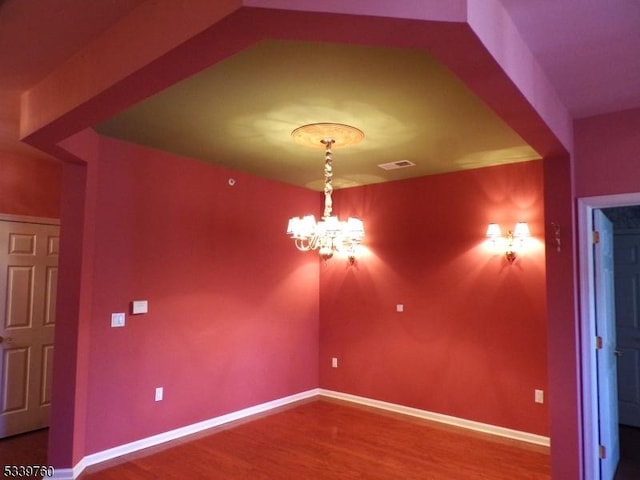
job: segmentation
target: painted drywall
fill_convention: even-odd
[[[640,159],[640,108],[577,120],[575,124],[575,150],[576,154],[575,171],[575,185],[577,197],[583,197],[636,192],[640,191],[640,182],[638,178],[638,163]]]
[[[60,210],[61,166],[59,162],[19,155],[7,152],[0,152],[0,193],[0,213],[15,215],[54,218],[59,218]]]
[[[170,1],[153,2],[142,9],[89,45],[72,61],[59,66],[48,78],[22,96],[22,139],[56,155],[65,154],[57,147],[62,140],[184,77],[262,38],[304,39],[314,41],[353,42],[412,48],[427,48],[448,66],[529,143],[542,153],[556,152],[560,140],[571,150],[566,111],[558,105],[548,84],[529,72],[530,52],[521,51],[527,46],[511,37],[518,34],[513,29],[504,32],[500,22],[491,21],[503,17],[497,2],[459,1],[459,11],[451,12],[450,2],[440,2],[439,6],[416,9],[413,2],[378,4],[377,16],[331,17],[333,26],[338,19],[342,22],[339,28],[326,29],[314,13],[297,15],[285,9],[276,14],[278,0],[249,3],[269,8],[244,9],[213,25],[226,6],[212,11],[207,1],[187,10],[173,8]],[[559,394],[551,413],[558,434],[553,439],[552,449],[553,477],[568,479],[581,479],[574,420],[579,411],[577,392],[570,390]],[[575,308],[569,307],[566,316],[560,319],[567,327],[568,337],[549,345],[553,358],[560,358],[567,353],[562,341],[575,342]],[[575,364],[570,368],[551,369],[549,375],[554,385],[573,384],[578,376]],[[561,280],[548,285],[569,299],[574,292],[574,281],[563,276]],[[453,13],[452,19],[458,18],[465,9],[471,14],[459,23],[442,21],[441,11]],[[564,177],[558,177],[557,187],[571,191],[571,183]],[[71,446],[52,429],[52,438],[62,441],[59,451]],[[499,41],[485,46],[493,30]],[[555,172],[550,170],[544,179],[556,180]],[[231,2],[229,8],[246,4],[250,2]],[[132,51],[135,55],[123,58],[122,51]],[[415,22],[411,18],[434,21],[425,23]],[[360,5],[359,0],[353,0],[349,5]],[[560,207],[571,210],[572,203]],[[66,461],[55,466],[71,466]],[[68,89],[70,82],[79,88]],[[337,8],[323,5],[322,10]],[[397,22],[389,19],[403,17]]]
[[[105,139],[101,141],[98,161],[88,165],[95,170],[95,180],[87,183],[87,198],[95,198],[95,216],[90,303],[90,319],[86,319],[88,354],[86,366],[85,440],[82,455],[86,455],[240,409],[317,387],[318,331],[318,258],[297,252],[285,234],[287,219],[301,209],[315,210],[318,206],[318,194],[195,161]],[[110,328],[110,315],[114,312],[129,312],[131,300],[148,300],[149,314],[127,315],[125,328]],[[164,401],[154,402],[155,387],[164,387]]]
[[[551,449],[552,478],[584,479],[582,456],[582,427],[581,422],[582,400],[580,392],[580,365],[578,348],[580,331],[577,319],[577,292],[572,288],[576,267],[575,243],[573,231],[574,221],[572,174],[572,159],[566,156],[544,159],[544,210],[547,246],[546,251],[546,276],[549,383],[547,396],[551,421],[550,429],[552,442]],[[555,237],[555,225],[560,228],[560,250]]]
[[[536,161],[336,191],[335,208],[342,216],[357,215],[365,221],[367,247],[355,267],[347,267],[344,261],[332,260],[320,268],[320,387],[542,435],[549,435],[548,406],[534,403],[534,389],[547,389],[547,340],[543,218],[542,162]],[[485,235],[488,222],[498,222],[505,232],[519,221],[528,221],[533,236],[528,249],[513,266],[489,248]],[[338,369],[331,366],[331,358],[338,357]],[[404,306],[404,312],[396,312],[398,303]]]

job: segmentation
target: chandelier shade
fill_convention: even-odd
[[[332,163],[332,146],[342,138],[348,146],[360,142],[364,137],[363,131],[347,125],[331,123],[317,123],[299,127],[292,132],[292,137],[300,143],[314,147],[316,142],[325,146],[324,187],[324,212],[321,220],[316,221],[315,216],[311,214],[300,217],[293,217],[289,219],[287,233],[294,241],[296,247],[302,251],[318,250],[320,256],[326,261],[338,252],[346,255],[350,264],[355,262],[358,248],[364,237],[364,225],[361,219],[354,217],[349,217],[346,221],[342,221],[336,216],[332,215],[333,204],[332,199],[333,188],[332,183],[333,170]]]

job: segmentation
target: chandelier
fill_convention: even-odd
[[[356,259],[357,248],[364,236],[364,227],[361,219],[354,217],[349,217],[346,221],[342,221],[336,216],[332,215],[333,204],[332,199],[333,188],[332,183],[333,170],[332,163],[332,146],[343,147],[359,143],[364,137],[364,133],[357,128],[347,125],[332,123],[317,123],[302,126],[294,130],[291,135],[295,141],[307,146],[317,147],[324,144],[325,152],[324,177],[324,212],[320,221],[316,221],[315,217],[311,214],[300,217],[292,217],[288,223],[287,233],[293,239],[297,248],[302,251],[318,250],[320,257],[325,261],[329,259],[337,252],[346,255],[349,263],[353,264]]]

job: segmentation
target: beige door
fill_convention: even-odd
[[[0,226],[0,438],[48,426],[52,382],[53,348],[59,241],[59,229],[58,225],[1,220]]]

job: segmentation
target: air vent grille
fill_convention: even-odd
[[[406,168],[411,167],[416,165],[412,162],[407,160],[400,160],[398,161],[381,164],[377,166],[385,170],[392,170]]]

